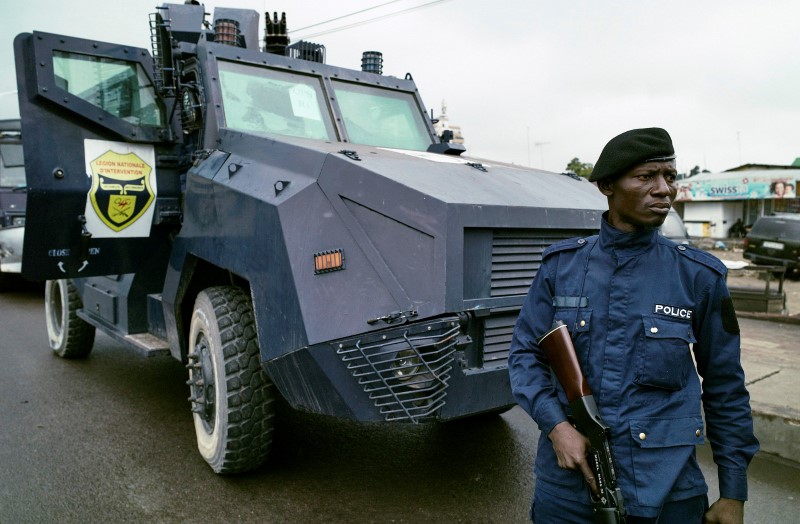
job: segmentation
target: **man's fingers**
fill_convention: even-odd
[[[599,494],[596,479],[590,467],[585,461],[580,464],[580,471],[582,472],[584,479],[589,486],[591,490],[595,495]]]

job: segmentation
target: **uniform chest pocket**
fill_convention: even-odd
[[[638,363],[635,381],[638,385],[660,388],[670,390],[678,390],[684,388],[693,369],[693,363],[690,350],[690,344],[696,342],[690,322],[681,322],[652,315],[642,315],[642,324],[644,333],[642,346],[638,356]]]

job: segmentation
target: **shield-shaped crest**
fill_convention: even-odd
[[[137,221],[151,205],[155,196],[151,184],[152,167],[134,153],[120,154],[109,150],[91,162],[92,182],[90,197],[94,211],[103,223],[114,231],[119,232]]]

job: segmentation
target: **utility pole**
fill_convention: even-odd
[[[528,167],[532,167],[531,162],[531,157],[530,136],[530,126],[527,126],[527,165]]]
[[[551,144],[548,142],[535,142],[533,146],[541,148],[540,149],[540,156],[541,162],[540,166],[543,170],[544,168],[544,163],[543,146]]]

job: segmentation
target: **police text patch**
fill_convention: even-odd
[[[656,314],[663,315],[677,318],[686,319],[692,319],[693,313],[692,309],[686,307],[682,307],[669,305],[655,304],[653,313]]]

